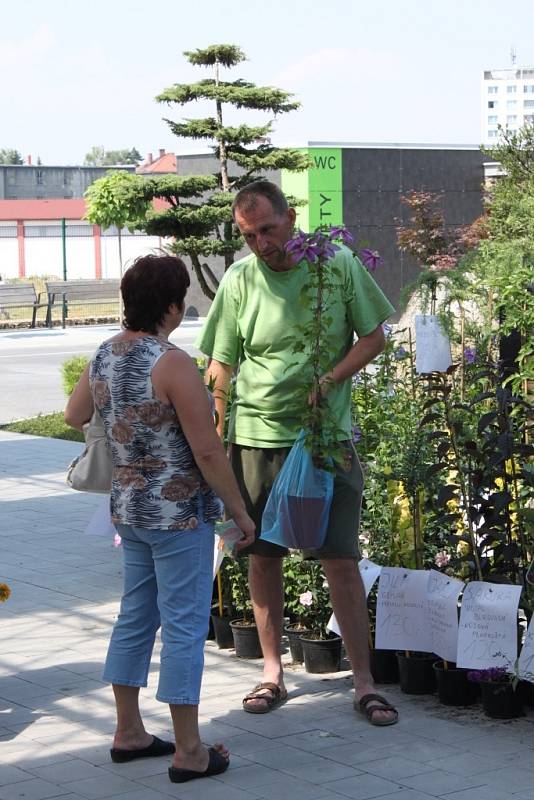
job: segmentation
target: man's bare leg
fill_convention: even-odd
[[[341,631],[346,650],[353,670],[356,700],[367,694],[376,692],[370,669],[368,611],[362,579],[355,559],[344,558],[342,559],[326,559],[321,562],[328,582],[332,606]],[[389,711],[377,712],[372,716],[378,722],[386,722],[392,719],[393,712]],[[379,703],[370,703],[370,707],[379,706]]]
[[[284,690],[282,665],[280,656],[283,618],[283,598],[282,559],[268,557],[252,554],[249,558],[249,582],[250,594],[264,660],[263,682],[272,682]],[[247,701],[247,708],[263,710],[267,707],[266,701],[260,698]],[[269,690],[264,690],[267,695]]]

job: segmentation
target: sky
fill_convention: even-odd
[[[522,0],[507,4],[497,0],[239,0],[159,0],[153,4],[136,0],[17,0],[3,0],[0,33],[0,148],[9,147],[50,165],[81,164],[91,147],[102,144],[107,150],[136,147],[142,155],[164,148],[175,153],[202,152],[207,146],[175,138],[163,118],[177,120],[211,114],[211,109],[200,103],[181,108],[156,103],[155,96],[169,86],[210,77],[209,69],[190,66],[182,52],[218,43],[234,43],[244,49],[248,60],[223,74],[223,79],[243,78],[259,85],[273,86],[295,94],[301,109],[276,118],[271,138],[276,145],[305,145],[308,141],[455,144],[480,143],[480,87],[482,70],[511,67],[511,48],[515,49],[517,66],[534,66],[534,1]],[[244,111],[226,116],[228,123],[265,121],[266,117]]]

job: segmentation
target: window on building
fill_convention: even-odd
[[[491,138],[496,138],[498,134],[498,130],[492,129],[488,131],[488,137]]]
[[[534,124],[534,114],[529,114],[531,115],[525,115],[524,118],[524,123],[527,124]]]
[[[496,94],[498,91],[498,86],[494,85],[490,85],[489,87],[488,85],[488,94]]]
[[[528,94],[529,92],[530,94],[534,93],[534,84],[528,84],[523,86],[523,92]]]
[[[517,121],[517,115],[508,115],[507,118],[507,124],[515,124]]]
[[[39,169],[38,169],[36,173],[36,181],[38,185],[42,185],[44,184],[44,180],[43,171]]]
[[[496,125],[498,121],[498,119],[497,115],[489,115],[488,118],[487,123],[488,121],[488,125]]]
[[[523,102],[524,108],[534,108],[534,100],[524,100],[524,104]]]
[[[65,186],[69,186],[72,182],[72,172],[69,170],[64,170],[63,173],[63,185]]]
[[[488,108],[492,109],[497,107],[497,101],[488,101]]]
[[[517,86],[515,85],[508,85],[507,88],[507,93],[510,94],[515,94],[517,90]]]
[[[507,103],[507,107],[508,109],[515,108],[517,105],[517,100],[508,100]]]

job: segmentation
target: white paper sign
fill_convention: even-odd
[[[221,546],[220,537],[215,533],[214,542],[214,551],[213,574],[214,580],[216,576],[224,559],[225,555],[224,551]]]
[[[517,657],[517,612],[521,591],[521,586],[505,585],[474,581],[467,584],[463,595],[459,627],[457,666],[474,669],[483,669],[502,666],[512,670]]]
[[[436,371],[445,372],[452,363],[450,342],[441,325],[439,318],[435,315],[415,315],[416,350],[416,373],[426,373]]]
[[[377,599],[375,645],[376,649],[411,650],[426,652],[432,652],[432,639],[427,622],[426,604],[429,572],[425,570],[415,570],[399,568],[384,567],[381,572]]]
[[[458,598],[464,586],[463,582],[435,570],[430,570],[427,588],[427,616],[431,639],[430,651],[438,655],[446,661],[455,662],[457,655],[458,629]]]
[[[519,677],[534,684],[534,617],[533,617],[528,627],[519,659],[518,666]]]
[[[110,500],[109,496],[105,496],[97,506],[84,532],[90,535],[107,536],[112,538],[117,534],[117,530],[111,520],[110,509]]]
[[[367,598],[372,587],[379,576],[382,569],[382,567],[367,559],[361,559],[358,565],[364,586],[365,596]],[[327,624],[327,628],[338,635],[342,635],[338,623],[334,614],[332,614]]]

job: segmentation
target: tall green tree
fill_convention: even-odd
[[[529,394],[529,381],[534,380],[534,139],[534,124],[527,124],[515,133],[501,129],[499,142],[496,147],[484,150],[485,154],[501,164],[505,174],[495,182],[489,193],[487,226],[490,237],[478,248],[473,265],[479,280],[487,286],[491,297],[490,307],[499,312],[500,333],[506,335],[518,330],[521,336],[521,345],[517,360],[518,372],[509,379],[515,392]]]
[[[137,164],[142,161],[142,157],[138,150],[134,147],[130,149],[107,150],[101,145],[97,146],[93,146],[86,155],[83,163],[88,166],[113,166],[127,164]]]
[[[232,221],[231,208],[234,193],[242,187],[274,170],[283,169],[302,171],[309,166],[308,158],[297,150],[277,148],[270,141],[274,117],[297,109],[300,104],[287,92],[271,87],[259,87],[240,78],[230,81],[222,79],[222,70],[234,68],[246,59],[244,52],[235,45],[222,44],[183,53],[191,65],[211,69],[211,77],[189,84],[175,84],[158,95],[156,100],[173,108],[181,108],[199,100],[212,102],[213,116],[181,121],[165,120],[176,137],[210,143],[217,161],[217,169],[212,175],[186,176],[159,176],[148,179],[144,197],[159,198],[167,202],[167,209],[149,214],[145,227],[148,233],[175,238],[171,248],[177,254],[188,256],[203,292],[213,299],[219,281],[204,260],[209,256],[222,256],[226,270],[244,243]],[[226,112],[230,110],[264,112],[272,117],[260,125],[229,125],[226,120]]]
[[[94,224],[99,225],[105,229],[115,225],[118,231],[118,240],[120,269],[121,275],[123,267],[121,230],[125,227],[131,230],[143,228],[150,204],[150,199],[144,197],[145,183],[142,177],[122,171],[110,171],[103,177],[93,182],[85,192],[86,208],[85,218]]]
[[[2,148],[0,151],[0,164],[5,165],[22,165],[23,161],[22,157],[18,150],[9,148]]]

